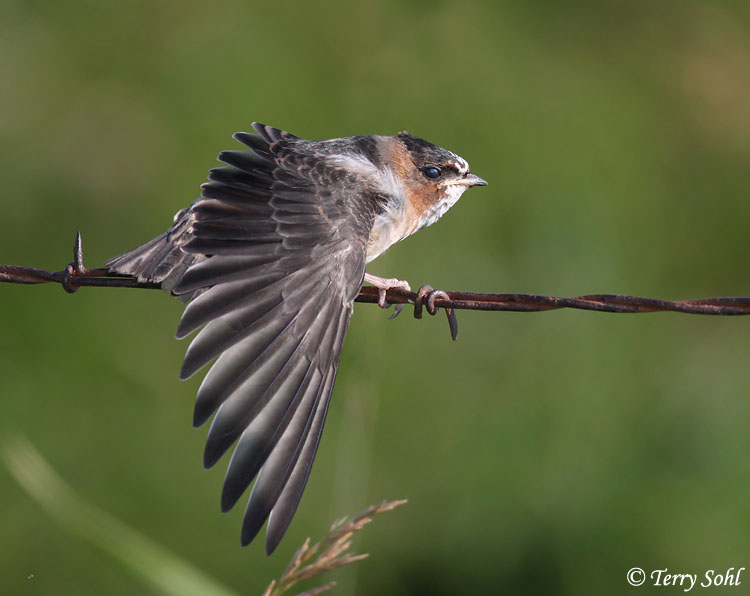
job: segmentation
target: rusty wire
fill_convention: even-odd
[[[668,311],[689,314],[712,315],[750,315],[750,297],[721,297],[681,301],[671,301],[628,295],[600,294],[571,297],[560,297],[530,294],[506,293],[500,294],[436,290],[426,284],[416,292],[396,288],[386,291],[387,303],[397,305],[396,315],[405,304],[413,305],[415,318],[421,318],[424,308],[433,316],[442,307],[447,315],[453,340],[457,335],[457,319],[454,311],[460,309],[470,310],[532,312],[568,308],[616,313],[638,313]],[[74,260],[61,271],[53,272],[35,268],[10,265],[0,265],[0,282],[24,284],[60,283],[65,291],[71,293],[83,286],[161,289],[158,283],[139,281],[133,277],[113,274],[107,268],[87,269],[83,263],[81,235],[77,232],[74,248]],[[367,303],[378,303],[379,291],[373,287],[362,287],[356,301]]]

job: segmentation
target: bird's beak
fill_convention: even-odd
[[[482,178],[470,173],[465,176],[464,180],[467,185],[471,187],[476,186],[484,186],[488,185],[488,182]]]
[[[485,186],[489,183],[480,177],[470,173],[468,173],[462,178],[448,181],[443,184],[444,186],[453,185],[458,185],[470,187],[477,186]]]

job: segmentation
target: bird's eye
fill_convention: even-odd
[[[422,172],[426,177],[431,179],[435,179],[439,178],[441,174],[440,170],[436,167],[427,167],[422,170]]]

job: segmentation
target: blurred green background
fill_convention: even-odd
[[[240,147],[229,136],[257,119],[309,139],[406,130],[460,153],[491,185],[471,191],[440,223],[390,250],[369,271],[447,289],[575,295],[608,291],[673,299],[750,294],[750,4],[745,1],[401,2],[31,2],[6,0],[0,7],[0,173],[3,181],[0,262],[61,269],[69,260],[75,230],[82,230],[87,264],[93,267],[165,230],[175,212],[192,201],[220,149]],[[338,594],[628,594],[625,573],[632,567],[695,573],[750,565],[750,319],[699,317],[672,314],[618,315],[568,311],[531,314],[460,312],[460,339],[452,344],[444,316],[416,321],[406,312],[394,322],[372,305],[356,307],[323,440],[301,508],[277,554],[266,559],[260,540],[244,550],[238,545],[242,508],[220,516],[219,497],[225,462],[206,473],[200,463],[206,429],[191,429],[192,403],[199,379],[176,379],[186,344],[172,339],[182,305],[159,292],[87,288],[70,297],[58,287],[0,286],[0,449],[16,432],[26,436],[81,496],[240,594],[260,594],[306,536],[321,536],[333,520],[384,499],[408,498],[410,504],[379,519],[356,539],[355,551],[373,553],[369,560],[336,574]],[[156,588],[96,547],[59,525],[0,467],[0,583],[7,594],[158,594]]]

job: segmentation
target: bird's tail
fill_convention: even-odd
[[[186,242],[188,218],[186,208],[175,217],[175,224],[167,231],[147,242],[129,251],[108,260],[106,265],[110,272],[125,275],[132,275],[140,281],[159,283],[164,291],[170,292],[183,276],[188,267],[202,256],[184,252],[181,247]]]

